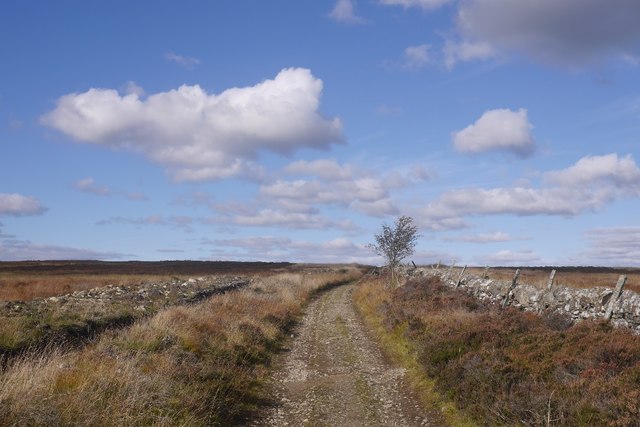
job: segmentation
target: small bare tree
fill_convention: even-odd
[[[388,267],[391,273],[391,281],[392,285],[396,285],[396,278],[395,272],[401,261],[413,253],[419,236],[417,233],[418,229],[413,223],[413,218],[406,216],[402,216],[397,218],[393,227],[386,224],[382,225],[382,233],[375,235],[376,243],[367,246],[385,259]]]

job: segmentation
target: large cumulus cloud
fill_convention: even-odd
[[[332,144],[343,142],[341,121],[337,118],[327,119],[318,112],[323,83],[305,68],[283,69],[275,78],[248,87],[228,89],[219,94],[209,94],[199,86],[184,85],[176,89],[142,98],[136,93],[122,95],[112,89],[91,89],[83,93],[74,93],[63,96],[58,100],[56,108],[42,117],[41,122],[66,134],[78,142],[91,143],[140,152],[153,161],[165,166],[177,181],[191,181],[260,175],[260,170],[253,161],[261,151],[288,154],[300,148],[327,149]]]

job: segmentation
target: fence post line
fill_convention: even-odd
[[[623,289],[627,279],[626,275],[620,275],[617,283],[610,300],[609,301],[608,306],[605,313],[605,320],[611,320],[616,305],[618,300],[621,296]]]
[[[510,299],[510,295],[512,290],[516,287],[518,278],[519,278],[520,273],[521,269],[517,269],[515,273],[514,277],[510,286],[508,289],[503,301],[502,305],[503,309],[508,303]]]
[[[547,290],[551,290],[553,288],[556,271],[557,270],[553,269],[550,274],[547,285]]]
[[[458,288],[460,285],[463,279],[465,271],[467,267],[467,265],[465,265],[462,270],[456,283],[456,286],[454,287]]]
[[[449,281],[451,278],[451,274],[456,262],[455,263],[455,259],[449,267],[446,274],[447,281]]]

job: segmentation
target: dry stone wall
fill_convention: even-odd
[[[614,289],[603,287],[597,287],[586,289],[570,288],[557,286],[550,289],[541,289],[531,285],[518,283],[512,289],[512,282],[498,281],[473,275],[465,276],[461,281],[459,272],[452,273],[445,269],[420,268],[406,268],[404,272],[408,276],[439,276],[445,284],[462,289],[484,302],[495,303],[503,305],[507,298],[506,304],[526,310],[540,313],[544,311],[553,311],[568,317],[575,321],[587,319],[604,319],[608,307],[614,295]],[[611,322],[617,326],[631,328],[640,334],[640,294],[624,289],[619,297],[614,301]]]

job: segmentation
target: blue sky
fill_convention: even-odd
[[[160,1],[7,1],[0,7],[0,260],[41,259],[101,259],[110,260],[217,259],[314,262],[381,262],[365,247],[382,225],[402,215],[413,216],[422,236],[413,259],[417,262],[508,265],[640,265],[640,140],[640,4],[635,0],[541,0],[533,2],[506,0],[405,0],[235,1]]]

